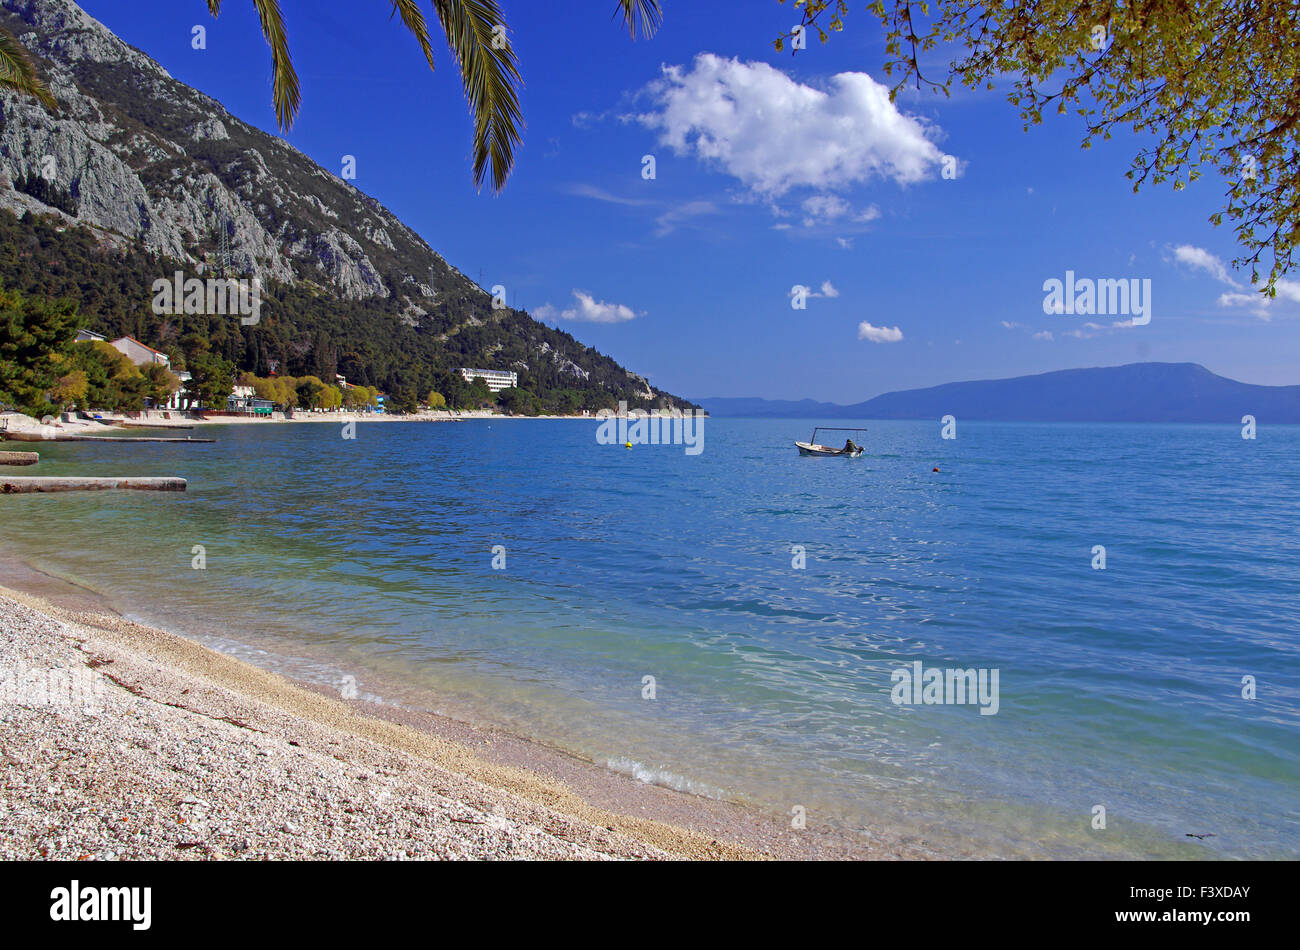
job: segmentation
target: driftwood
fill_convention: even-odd
[[[185,478],[169,477],[0,477],[0,494],[67,492],[73,491],[132,490],[147,491],[184,492],[188,486]]]

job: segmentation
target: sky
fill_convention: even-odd
[[[855,402],[892,390],[1145,360],[1197,362],[1234,379],[1270,385],[1300,384],[1300,273],[1266,306],[1229,262],[1240,253],[1229,223],[1216,228],[1207,219],[1222,206],[1225,183],[1211,173],[1179,192],[1166,183],[1134,192],[1125,172],[1148,139],[1122,132],[1083,151],[1081,119],[1052,115],[1027,132],[1003,91],[905,92],[888,101],[881,30],[857,0],[842,32],[797,53],[774,51],[771,41],[799,19],[791,6],[772,0],[664,1],[665,20],[656,37],[632,41],[614,16],[615,0],[502,0],[523,75],[524,143],[504,192],[475,189],[470,162],[472,127],[453,60],[443,42],[435,42],[435,72],[384,2],[280,0],[303,93],[303,112],[285,140],[336,175],[354,155],[357,187],[381,201],[452,264],[485,287],[505,286],[509,303],[569,332],[670,392],[691,398],[738,396]],[[215,21],[203,0],[80,0],[89,14],[246,122],[279,135],[270,95],[270,58],[251,2],[228,0]],[[1079,279],[1138,281],[1129,314],[1046,313],[1045,282]],[[195,25],[206,26],[206,50],[191,48]]]

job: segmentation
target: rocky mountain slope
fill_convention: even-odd
[[[592,405],[623,397],[640,404],[672,404],[674,399],[564,333],[542,326],[516,310],[492,310],[490,297],[376,201],[283,142],[233,117],[217,101],[177,81],[148,56],[124,43],[70,0],[0,0],[0,22],[26,45],[59,102],[57,115],[14,93],[0,91],[0,209],[51,215],[90,228],[103,245],[139,249],[200,275],[219,262],[230,274],[261,277],[282,305],[278,324],[275,306],[267,306],[268,326],[254,330],[215,328],[228,355],[265,351],[290,363],[325,331],[332,349],[351,354],[375,383],[391,385],[394,372],[417,387],[440,368],[467,364],[516,369],[535,392],[567,385],[587,393]],[[290,302],[308,295],[336,302],[334,326],[321,326],[306,309]],[[139,332],[161,334],[159,345],[182,328],[147,322]],[[91,314],[113,330],[131,322],[125,314]],[[147,305],[148,287],[141,287],[140,302]]]

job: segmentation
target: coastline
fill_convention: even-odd
[[[243,859],[379,858],[680,859],[724,860],[921,857],[907,849],[875,849],[826,830],[791,831],[787,818],[642,782],[529,739],[408,708],[342,699],[162,630],[129,621],[106,608],[96,594],[17,562],[0,558],[0,645],[5,669],[25,671],[18,685],[8,676],[2,714],[12,727],[0,750],[5,779],[0,818],[0,858]],[[72,700],[55,694],[72,683]]]
[[[474,410],[453,413],[449,411],[428,411],[402,415],[394,414],[344,411],[300,412],[289,418],[279,411],[268,417],[229,415],[210,415],[206,417],[192,417],[185,413],[152,410],[130,416],[105,412],[100,419],[68,418],[47,424],[15,412],[0,413],[0,439],[18,442],[58,441],[67,436],[108,436],[130,441],[133,430],[191,430],[224,425],[278,425],[304,423],[451,423],[478,420],[596,421],[592,415],[508,415],[487,410]]]

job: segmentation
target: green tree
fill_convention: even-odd
[[[296,384],[297,404],[304,409],[314,409],[320,407],[320,401],[326,385],[318,378],[314,376],[306,376],[298,379]]]
[[[392,391],[386,402],[387,411],[402,414],[416,413],[419,409],[418,398],[415,390],[408,387],[398,387]]]
[[[236,368],[234,364],[204,349],[195,351],[187,360],[191,378],[185,385],[185,393],[188,399],[210,411],[225,411],[227,401],[233,390]]]
[[[1209,217],[1217,227],[1226,215],[1233,220],[1243,254],[1232,263],[1251,267],[1254,282],[1265,254],[1272,255],[1263,292],[1276,295],[1275,280],[1290,268],[1300,235],[1300,76],[1296,51],[1300,46],[1300,21],[1293,1],[1189,0],[1177,3],[1119,0],[1038,0],[1034,3],[974,4],[959,0],[925,2],[876,0],[866,6],[886,32],[884,72],[895,80],[892,95],[910,82],[948,95],[954,80],[968,87],[993,89],[1004,76],[1013,79],[1006,99],[1019,110],[1025,129],[1041,122],[1044,111],[1077,112],[1085,122],[1084,149],[1124,127],[1154,135],[1156,143],[1139,151],[1128,173],[1136,191],[1145,183],[1172,181],[1176,191],[1200,177],[1203,165],[1216,169],[1228,183],[1225,207]],[[850,0],[798,0],[806,30],[815,30],[822,42],[843,29]],[[923,74],[921,57],[941,46],[955,48],[946,78],[934,80]],[[780,51],[791,33],[773,41]]]
[[[467,401],[470,406],[476,408],[481,407],[483,403],[491,401],[492,395],[490,388],[484,378],[476,376],[470,381],[466,395]]]
[[[144,408],[148,385],[143,373],[129,358],[106,342],[96,341],[75,344],[72,349],[71,360],[76,370],[84,374],[86,381],[84,399],[78,400],[85,408],[109,411],[137,411]]]
[[[141,368],[141,373],[145,382],[145,396],[156,407],[166,405],[173,395],[180,389],[181,383],[178,377],[172,373],[168,367],[160,363],[151,363]]]
[[[426,404],[432,410],[441,410],[447,408],[447,402],[444,396],[440,393],[436,391],[430,391],[426,397]]]
[[[474,123],[473,170],[475,185],[481,187],[490,163],[493,191],[502,190],[513,166],[515,149],[520,144],[522,121],[517,88],[521,83],[517,59],[507,38],[509,29],[497,0],[430,0],[458,67]],[[261,29],[271,50],[273,71],[273,101],[282,130],[289,131],[301,107],[301,87],[291,59],[285,27],[278,0],[252,0],[261,18]],[[662,17],[659,0],[617,0],[616,14],[620,12],[633,39],[638,28],[646,38],[654,34]],[[393,0],[393,10],[417,41],[431,71],[434,67],[432,43],[420,0]],[[222,0],[206,0],[213,17],[219,15]]]
[[[343,392],[337,387],[330,384],[325,384],[319,398],[319,404],[322,409],[331,410],[339,409],[343,403]]]
[[[540,411],[539,402],[536,396],[527,390],[513,387],[501,390],[497,395],[497,402],[502,410],[512,414],[535,415]]]
[[[37,418],[58,411],[62,406],[50,401],[50,393],[69,369],[64,356],[70,351],[80,324],[76,304],[70,300],[53,301],[27,296],[0,288],[0,403]]]

